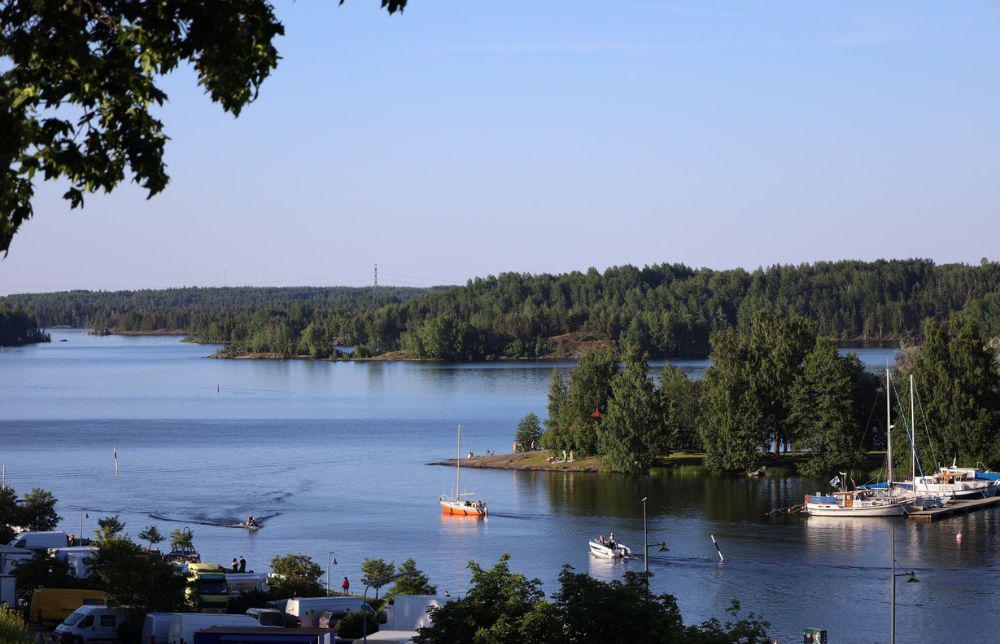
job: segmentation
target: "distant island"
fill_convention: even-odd
[[[10,308],[0,302],[0,347],[9,346],[17,346],[50,341],[50,336],[39,327],[36,318],[20,308]]]
[[[440,360],[573,359],[594,348],[621,346],[626,341],[654,357],[705,357],[711,352],[710,337],[719,330],[744,329],[755,316],[799,315],[815,322],[820,335],[831,340],[869,343],[919,339],[925,317],[944,322],[957,311],[975,319],[990,336],[1000,335],[1000,264],[984,260],[979,264],[936,264],[928,259],[843,261],[729,270],[697,269],[680,264],[630,265],[556,275],[511,273],[474,279],[462,286],[425,289],[393,287],[193,288],[108,292],[77,291],[0,297],[0,305],[20,306],[44,325],[108,329],[116,333],[186,332],[195,342],[221,344],[226,348],[217,357],[239,358],[386,359]]]

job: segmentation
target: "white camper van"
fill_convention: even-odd
[[[84,605],[73,612],[55,628],[53,636],[58,641],[71,641],[77,644],[92,644],[104,642],[118,642],[118,629],[126,614],[125,609],[108,607],[103,605]]]
[[[228,627],[251,628],[256,627],[265,628],[252,617],[245,615],[238,615],[218,613],[174,613],[171,617],[168,633],[168,644],[194,644],[194,633],[212,627]]]
[[[35,553],[31,550],[4,545],[0,545],[0,575],[7,575],[12,574],[12,572],[17,565],[26,560],[30,560]]]
[[[285,606],[286,622],[289,626],[299,626],[305,621],[307,625],[311,618],[312,626],[316,626],[321,615],[325,612],[331,612],[336,620],[353,611],[358,611],[365,607],[374,615],[374,611],[361,597],[339,596],[332,597],[290,598]]]
[[[66,532],[58,531],[41,531],[37,532],[23,532],[17,535],[8,545],[18,548],[25,548],[31,550],[46,550],[50,548],[63,548],[68,546],[68,536]]]
[[[91,575],[91,571],[88,560],[97,555],[99,548],[91,546],[78,546],[74,547],[52,548],[48,552],[57,559],[67,562],[69,566],[69,574],[78,579],[88,579]]]

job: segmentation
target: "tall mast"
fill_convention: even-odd
[[[887,455],[888,489],[891,491],[893,479],[892,450],[892,440],[891,432],[892,428],[891,421],[891,407],[890,390],[891,386],[890,377],[890,372],[887,366],[886,371],[886,394],[887,416]]]
[[[458,423],[457,436],[458,436],[457,445],[456,474],[456,494],[455,492],[456,501],[460,499],[460,472],[461,450],[461,427]]]
[[[909,376],[910,404],[910,425],[912,453],[912,459],[911,463],[912,473],[911,480],[913,483],[913,492],[916,493],[916,462],[917,454],[915,444],[916,425],[915,421],[914,400],[914,378],[912,372]]]

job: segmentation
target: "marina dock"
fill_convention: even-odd
[[[917,521],[935,521],[946,518],[973,511],[981,510],[998,505],[1000,505],[1000,496],[956,502],[942,507],[908,513],[908,518]]]

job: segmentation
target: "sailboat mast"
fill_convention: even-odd
[[[456,501],[460,499],[460,472],[461,450],[461,427],[458,423],[457,436],[458,436],[457,443],[456,473],[456,490],[455,495]]]
[[[887,455],[888,489],[891,491],[893,479],[892,458],[892,440],[891,432],[892,428],[891,421],[891,405],[890,390],[891,386],[890,377],[890,372],[887,366],[886,371],[886,394],[887,416]]]
[[[912,372],[909,376],[910,404],[910,424],[912,455],[911,467],[912,471],[911,481],[913,482],[913,492],[916,493],[916,460],[917,456],[915,444],[916,430],[915,426],[914,395],[914,378]]]

